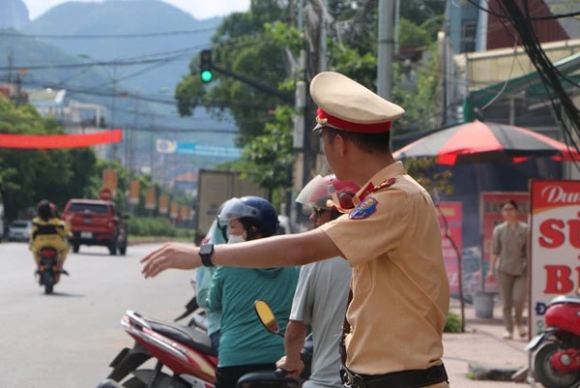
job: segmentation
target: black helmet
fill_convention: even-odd
[[[47,221],[52,218],[54,217],[53,208],[51,202],[47,200],[42,200],[38,203],[37,208],[37,214],[42,220]]]
[[[227,222],[233,219],[239,219],[243,222],[245,220],[250,220],[253,226],[255,226],[263,237],[274,235],[276,233],[278,225],[278,219],[276,211],[270,202],[262,198],[255,196],[247,196],[239,198],[233,198],[227,201],[223,206],[218,215],[218,220],[222,222]],[[247,232],[247,225],[244,223]]]

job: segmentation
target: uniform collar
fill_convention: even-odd
[[[356,205],[362,201],[371,193],[390,186],[395,183],[396,177],[399,175],[407,174],[401,162],[395,162],[378,171],[357,193],[352,202]]]

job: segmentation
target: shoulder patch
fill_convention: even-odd
[[[366,197],[362,202],[357,205],[349,215],[349,219],[356,220],[360,219],[364,219],[375,213],[377,208],[378,202],[375,198],[371,197]]]

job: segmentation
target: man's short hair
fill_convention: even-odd
[[[364,151],[370,153],[381,153],[390,152],[390,131],[379,133],[363,133],[344,131],[328,126],[324,127],[332,140],[339,134],[348,139],[359,148]]]

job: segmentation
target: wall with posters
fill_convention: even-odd
[[[580,285],[580,267],[579,262],[580,256],[580,181],[544,180],[531,180],[530,260],[529,271],[530,283],[529,316],[531,336],[535,335],[544,328],[544,316],[547,304],[555,297],[559,295],[573,294]]]
[[[483,266],[484,290],[488,292],[497,292],[499,291],[496,279],[488,280],[486,276],[488,272],[492,246],[493,228],[504,221],[501,211],[501,205],[505,202],[511,199],[515,200],[518,204],[518,219],[523,222],[528,222],[529,206],[529,194],[526,192],[483,192],[481,200],[481,226],[483,254],[482,259]]]

